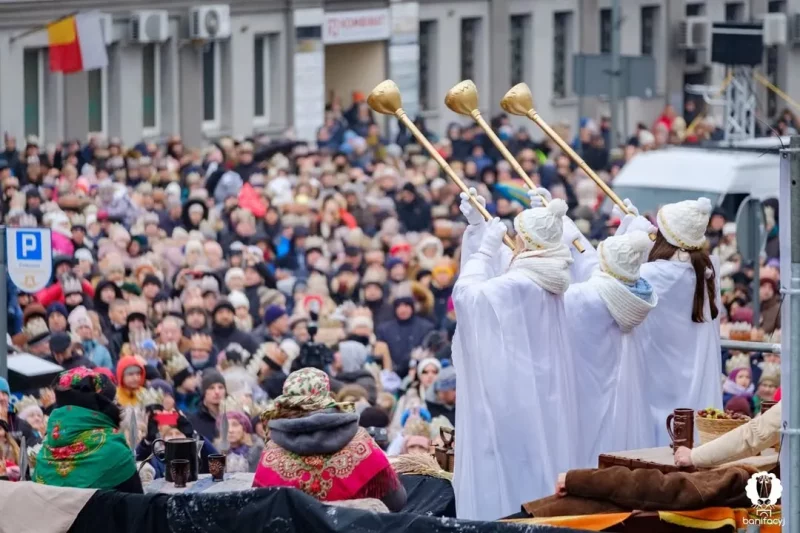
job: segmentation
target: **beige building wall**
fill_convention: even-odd
[[[339,97],[344,108],[348,108],[352,101],[352,92],[357,91],[367,95],[373,88],[387,77],[386,44],[383,40],[373,42],[353,43],[334,45],[326,45],[325,50],[325,76],[326,98],[330,99],[331,92]]]

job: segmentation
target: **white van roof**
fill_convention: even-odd
[[[613,182],[614,187],[640,187],[666,189],[673,189],[724,194],[733,193],[751,194],[761,198],[777,197],[779,188],[780,156],[774,153],[763,153],[727,150],[707,150],[699,148],[671,147],[664,149],[640,153],[624,166]]]

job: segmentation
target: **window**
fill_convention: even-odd
[[[512,15],[510,21],[511,43],[510,42],[511,66],[511,84],[512,86],[527,80],[526,71],[530,39],[529,35],[531,23],[530,25],[530,15]]]
[[[461,79],[464,80],[470,79],[474,80],[476,76],[476,58],[478,50],[478,34],[480,22],[480,18],[466,18],[461,20]]]
[[[108,102],[107,101],[107,79],[106,68],[102,69],[96,69],[88,72],[88,125],[90,133],[100,134],[104,134],[106,130]]]
[[[430,21],[419,21],[419,102],[421,110],[428,110],[436,108],[433,103],[437,101],[433,93],[435,93],[435,84],[432,74],[435,70],[435,61],[437,22],[432,20]]]
[[[641,11],[641,55],[648,56],[653,56],[655,49],[655,36],[658,31],[658,22],[659,6],[642,6]]]
[[[43,81],[44,73],[44,51],[37,49],[25,49],[24,56],[23,76],[24,80],[24,118],[25,136],[34,135],[38,137],[43,134],[44,102],[44,85]]]
[[[161,116],[160,99],[161,81],[160,48],[158,44],[152,43],[145,45],[142,49],[143,79],[143,124],[145,136],[154,136],[160,134],[160,114]]]
[[[553,95],[557,98],[563,98],[567,96],[568,78],[567,79],[568,60],[570,52],[569,32],[570,30],[571,12],[558,12],[554,14],[553,70]]]
[[[220,45],[215,42],[209,42],[204,46],[202,63],[203,65],[203,126],[204,130],[218,130],[220,126],[221,104],[221,76]]]
[[[768,5],[768,13],[780,13],[785,11],[785,0],[769,0]]]
[[[275,68],[277,47],[277,34],[255,36],[254,42],[254,114],[255,122],[261,125],[268,124],[270,120],[273,92],[273,78],[272,74]]]
[[[725,22],[739,22],[743,21],[744,7],[744,3],[736,2],[730,2],[725,4]]]
[[[606,54],[611,53],[612,31],[613,31],[612,24],[612,13],[611,9],[600,9],[600,54]]]

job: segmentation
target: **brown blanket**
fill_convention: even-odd
[[[721,469],[690,473],[678,472],[665,474],[655,469],[641,469],[631,470],[623,466],[601,469],[572,470],[566,474],[566,497],[552,496],[524,504],[523,509],[532,516],[539,517],[568,516],[639,510],[644,511],[694,510],[712,507],[747,507],[751,505],[745,494],[746,483],[756,469],[746,466],[738,466]]]

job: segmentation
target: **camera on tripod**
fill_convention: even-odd
[[[310,340],[301,346],[300,353],[298,357],[293,361],[291,371],[293,372],[303,368],[315,368],[327,373],[334,360],[334,353],[327,345],[315,342],[315,337],[318,331],[319,305],[317,302],[312,302],[309,311],[310,319],[307,328],[309,334]]]

